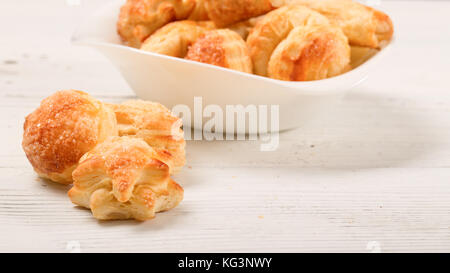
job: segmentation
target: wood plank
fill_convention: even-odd
[[[100,222],[92,218],[89,211],[82,209],[75,209],[65,195],[68,187],[51,184],[38,180],[32,172],[14,169],[2,169],[3,178],[17,183],[2,183],[0,205],[0,225],[5,229],[21,226],[25,227],[35,234],[51,234],[49,243],[54,246],[51,251],[65,251],[66,243],[74,240],[79,242],[83,251],[209,251],[351,251],[365,252],[368,242],[375,241],[380,244],[382,251],[450,251],[450,189],[448,185],[450,174],[449,169],[397,168],[362,170],[275,168],[239,168],[227,169],[194,168],[186,170],[175,178],[185,187],[186,193],[185,199],[179,207],[171,211],[159,214],[156,219],[143,223],[132,221]],[[1,240],[0,249],[11,248],[24,233],[14,231]],[[34,242],[23,242],[25,248],[31,247]]]

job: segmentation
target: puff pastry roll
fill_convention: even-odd
[[[319,12],[328,18],[332,24],[340,26],[349,40],[350,44],[367,47],[379,48],[382,41],[391,39],[393,32],[393,25],[391,19],[385,13],[351,0],[275,0],[273,5],[280,6],[281,1],[284,4],[298,4],[306,6]]]
[[[94,217],[101,220],[130,219],[145,220],[154,218],[155,213],[171,209],[177,206],[183,198],[183,189],[170,178],[169,167],[161,160],[161,156],[144,141],[138,138],[122,137],[110,137],[82,157],[78,166],[73,173],[74,184],[68,195],[74,204],[91,209]]]
[[[131,100],[120,104],[107,104],[115,113],[117,119],[119,136],[127,136],[140,138],[147,142],[151,147],[163,154],[170,156],[171,160],[165,162],[170,168],[171,172],[177,172],[185,165],[185,143],[183,131],[181,128],[182,124],[182,120],[172,114],[170,110],[158,103],[140,100]]]
[[[157,31],[147,39],[146,39],[141,48],[143,50],[170,56],[183,58],[186,56],[189,46],[193,44],[199,37],[207,31],[215,28],[214,22],[206,21],[201,21],[199,22],[186,20],[184,21],[171,22]]]
[[[205,0],[206,4],[206,10],[210,19],[219,27],[223,27],[254,17],[264,14],[270,11],[274,8],[270,0]]]
[[[158,29],[168,23],[173,21],[186,19],[190,16],[197,17],[205,17],[201,13],[201,8],[196,7],[196,0],[128,0],[121,8],[117,25],[117,30],[122,39],[127,45],[138,48],[140,47],[142,42]]]
[[[339,27],[333,26],[318,25],[306,27],[296,27],[289,33],[288,37],[279,44],[271,56],[268,66],[268,73],[269,77],[281,80],[292,81],[307,81],[324,79],[338,75],[350,69],[350,49],[347,38]]]
[[[60,91],[43,100],[38,108],[25,118],[22,147],[28,159],[36,172],[40,176],[62,184],[70,184],[72,180],[72,172],[76,167],[80,158],[87,152],[110,136],[117,136],[118,132],[114,112],[99,101],[81,91],[70,90],[66,91]]]
[[[189,48],[186,58],[187,59],[219,66],[247,73],[252,73],[252,62],[245,42],[239,34],[229,29],[220,29],[207,32],[201,37]]]
[[[288,5],[268,13],[257,23],[247,39],[247,43],[253,63],[254,73],[263,76],[271,76],[278,79],[293,80],[317,80],[328,74],[336,75],[347,71],[350,60],[350,49],[345,36],[339,28],[331,26],[327,18],[319,13],[300,5]],[[268,72],[270,60],[270,75]],[[285,74],[289,71],[290,75]],[[316,26],[324,26],[319,28]],[[316,34],[313,32],[321,32]],[[290,34],[295,29],[294,33]]]

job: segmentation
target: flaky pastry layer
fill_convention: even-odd
[[[158,152],[141,139],[128,137],[110,137],[82,157],[78,166],[73,173],[74,185],[68,194],[72,202],[77,205],[90,208],[95,218],[103,220],[128,219],[146,220],[154,218],[155,213],[173,208],[179,204],[183,198],[183,189],[170,178],[169,166],[162,161]]]
[[[215,25],[210,21],[201,21],[197,22],[195,21],[185,20],[170,23],[161,28],[148,38],[142,45],[141,49],[147,51],[180,58],[184,58],[186,56],[188,49],[198,38],[209,30],[214,29]]]
[[[186,162],[185,155],[185,147],[186,143],[184,139],[183,129],[181,129],[182,123],[181,119],[173,115],[171,111],[161,104],[153,102],[140,100],[132,100],[119,104],[107,104],[114,112],[117,119],[119,136],[127,136],[140,138],[147,142],[153,148],[167,155],[171,159],[165,162],[171,168],[171,172],[178,172]]]
[[[295,27],[289,34],[275,49],[270,59],[268,66],[268,76],[276,79],[288,81],[305,81],[318,80],[332,77],[343,73],[350,69],[350,48],[347,38],[339,27],[322,25]]]
[[[128,0],[121,8],[119,18],[117,24],[117,30],[123,41],[129,46],[139,48],[142,42],[158,29],[168,23],[173,21],[186,19],[192,14],[193,18],[203,18],[207,16],[202,12],[203,8],[196,7],[197,3],[196,0]]]
[[[254,17],[264,14],[270,11],[274,8],[270,0],[205,0],[206,4],[206,10],[210,19],[219,27],[223,27]]]
[[[190,47],[186,57],[186,59],[219,66],[247,73],[252,73],[252,64],[248,49],[245,42],[239,34],[234,31],[228,29],[210,30],[203,35]]]
[[[307,80],[320,79],[322,77],[306,77],[300,75],[321,75],[325,73],[313,70],[325,68],[316,63],[328,64],[328,53],[319,53],[318,47],[326,51],[332,51],[336,59],[344,59],[350,54],[349,47],[345,48],[341,46],[341,41],[347,39],[342,34],[341,30],[331,26],[327,18],[319,13],[301,5],[291,5],[289,6],[284,6],[268,13],[262,19],[258,21],[247,39],[247,43],[253,63],[254,73],[262,76],[272,76],[279,79],[294,80],[309,79]],[[317,35],[311,40],[312,35],[300,35],[300,33],[310,33],[321,30],[322,35]],[[293,70],[290,76],[285,75],[287,70]],[[290,68],[284,67],[289,64],[298,63]],[[296,28],[295,35],[288,36]],[[336,46],[340,50],[334,50],[334,46]],[[269,75],[269,60],[271,69]],[[310,40],[301,40],[306,38]],[[323,34],[326,31],[327,35]],[[328,32],[326,28],[330,29]],[[318,49],[313,51],[314,48]]]
[[[352,0],[274,0],[275,6],[279,6],[289,4],[294,4],[303,5],[317,11],[327,17],[331,23],[342,28],[344,34],[348,37],[350,44],[365,47],[379,48],[382,41],[391,39],[393,32],[393,25],[389,16],[382,12]]]

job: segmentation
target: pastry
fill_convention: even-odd
[[[245,40],[246,40],[253,27],[255,26],[257,22],[261,20],[264,16],[264,15],[256,17],[255,17],[248,19],[244,21],[241,21],[232,25],[228,26],[227,28],[236,32]]]
[[[143,43],[141,49],[147,51],[170,56],[183,58],[186,56],[189,46],[193,44],[202,34],[211,29],[215,28],[215,24],[210,21],[201,21],[199,22],[186,20],[184,21],[179,21],[170,23],[158,30]]]
[[[351,62],[350,64],[352,68],[353,69],[359,66],[378,53],[380,51],[377,49],[371,48],[369,47],[351,46]]]
[[[393,37],[393,25],[391,19],[385,13],[351,0],[164,0],[129,0],[122,8],[117,30],[125,42],[146,51],[207,63],[245,72],[287,81],[306,81],[323,79],[342,74],[359,65],[374,54]],[[238,34],[243,39],[238,39],[230,30]],[[241,43],[246,39],[246,47]],[[351,51],[351,47],[358,50]]]
[[[139,48],[142,42],[158,29],[168,23],[173,21],[186,19],[193,14],[192,17],[204,17],[201,13],[201,9],[196,8],[196,0],[128,0],[121,8],[117,25],[117,30],[125,44],[129,46]]]
[[[322,25],[313,26],[308,27],[300,26],[294,28],[289,34],[275,49],[270,59],[268,66],[268,76],[271,78],[288,81],[305,81],[318,80],[332,77],[343,73],[350,69],[350,49],[347,38],[339,27]]]
[[[267,13],[255,26],[247,39],[247,43],[253,63],[253,70],[255,74],[263,76],[270,76],[277,79],[290,80],[319,80],[329,75],[337,75],[349,70],[350,50],[347,39],[340,29],[331,25],[326,17],[306,7],[299,5],[288,5]]]
[[[201,37],[190,47],[186,57],[186,59],[219,66],[247,73],[252,73],[252,64],[246,44],[239,34],[228,29],[221,29],[217,30],[214,30],[207,32]]]
[[[277,0],[273,2],[275,6],[280,6],[280,3],[287,4],[297,4],[306,6],[317,11],[327,17],[331,23],[337,25],[343,29],[345,35],[348,37],[350,44],[366,47],[379,48],[380,46],[380,42],[391,39],[393,32],[393,25],[391,19],[385,13],[351,0]]]
[[[24,125],[24,130],[22,146],[28,159],[39,176],[64,184],[70,184],[72,180],[72,172],[76,167],[80,158],[87,152],[110,136],[118,135],[116,120],[114,112],[99,101],[84,92],[72,90],[58,92],[43,100],[37,109],[26,117]]]
[[[206,6],[206,0],[196,0],[195,8],[193,10],[187,19],[189,20],[200,21],[205,21],[209,20],[209,17],[207,13]]]
[[[101,220],[128,219],[146,220],[154,218],[155,213],[168,210],[177,206],[183,198],[183,189],[170,178],[169,166],[162,161],[160,155],[142,139],[127,137],[110,137],[82,157],[78,166],[73,173],[74,184],[68,195],[74,204],[91,209],[94,217]]]
[[[119,104],[107,104],[113,110],[116,115],[118,126],[119,136],[127,136],[140,138],[147,142],[150,146],[156,150],[171,156],[171,161],[165,162],[170,168],[171,172],[177,172],[185,165],[185,142],[182,127],[182,120],[175,116],[165,107],[158,103],[140,100],[132,100]]]
[[[254,17],[264,14],[270,11],[274,8],[270,0],[205,0],[206,4],[206,10],[210,19],[219,27],[223,27]]]
[[[294,27],[299,26],[318,25],[316,24],[328,25],[329,21],[323,16],[316,12],[302,6],[284,6],[265,15],[263,19],[258,22],[252,30],[247,39],[247,43],[253,63],[253,70],[256,75],[267,76],[267,68],[271,55],[280,42],[286,38]]]

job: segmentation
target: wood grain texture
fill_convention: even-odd
[[[24,117],[38,105],[41,99],[59,89],[74,88],[84,90],[105,101],[116,102],[135,97],[118,73],[102,55],[88,48],[70,46],[70,33],[82,17],[106,1],[81,1],[81,6],[67,6],[64,1],[50,0],[36,2],[22,1],[3,1],[0,5],[0,30],[6,40],[0,44],[0,213],[0,252],[15,251],[37,251],[70,252],[79,247],[82,252],[122,251],[127,252],[199,251],[266,252],[372,252],[378,245],[383,252],[450,252],[450,96],[448,72],[450,36],[446,11],[450,8],[450,2],[383,1],[381,7],[393,17],[397,33],[397,43],[389,58],[382,61],[364,84],[352,92],[336,107],[308,127],[281,133],[279,150],[272,152],[259,152],[261,141],[206,142],[202,141],[188,141],[188,164],[176,178],[185,189],[185,199],[177,209],[157,215],[155,220],[142,223],[132,221],[100,222],[93,219],[89,211],[74,207],[66,195],[68,187],[52,184],[37,178],[26,159],[20,145]],[[32,12],[39,6],[42,13]],[[416,20],[426,14],[426,20]]]

